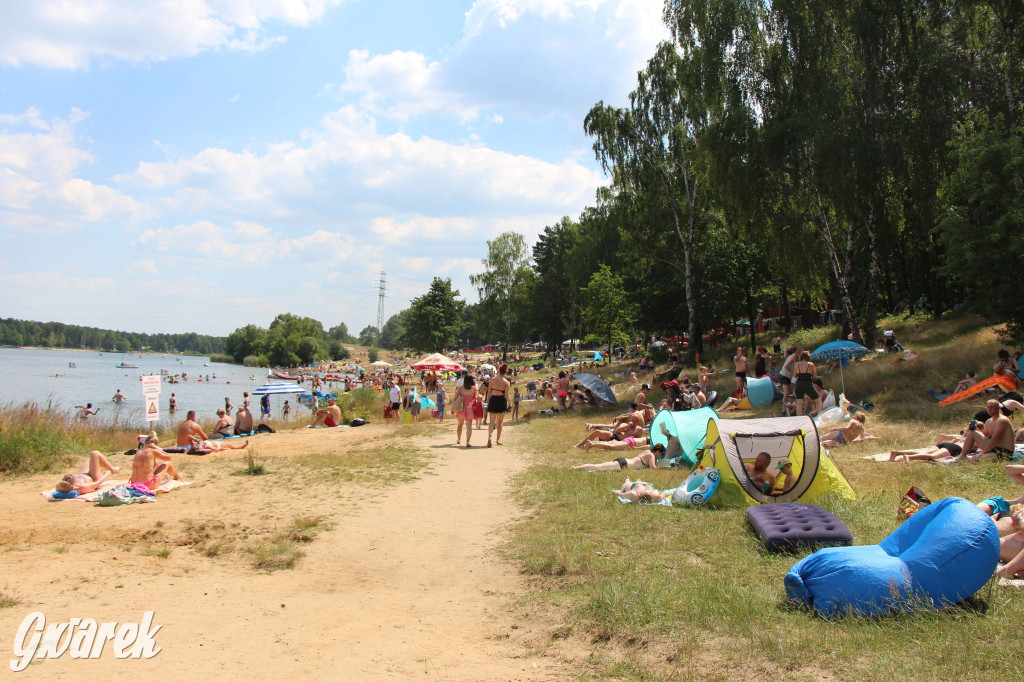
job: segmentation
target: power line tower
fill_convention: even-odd
[[[384,321],[384,303],[386,295],[386,272],[381,270],[378,285],[378,291],[379,289],[378,301],[377,322],[378,334],[382,333]]]

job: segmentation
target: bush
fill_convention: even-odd
[[[209,357],[211,362],[221,363],[228,364],[236,364],[233,356],[225,354],[219,354],[211,353]]]
[[[247,367],[264,367],[269,366],[267,359],[264,355],[249,355],[244,358],[243,365]]]
[[[370,363],[376,362],[379,358],[379,349],[375,346],[370,346],[368,350],[368,358]]]

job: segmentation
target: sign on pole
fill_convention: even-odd
[[[145,403],[146,407],[146,418],[147,422],[154,422],[159,420],[158,398],[156,396],[150,397],[147,396]]]
[[[144,396],[159,396],[161,389],[161,377],[157,375],[141,376],[143,392]]]

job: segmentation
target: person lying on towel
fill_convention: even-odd
[[[82,464],[77,473],[73,474],[66,474],[55,487],[56,493],[55,497],[59,499],[71,499],[92,492],[102,485],[105,480],[113,473],[120,472],[120,468],[112,466],[104,455],[98,451],[92,451],[88,459]]]

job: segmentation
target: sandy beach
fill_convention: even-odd
[[[0,484],[0,586],[21,600],[16,606],[0,610],[0,632],[8,643],[27,614],[40,610],[50,623],[85,617],[103,621],[140,622],[146,609],[155,611],[153,622],[163,627],[154,637],[162,651],[150,660],[117,660],[108,646],[99,660],[36,660],[20,675],[26,679],[60,679],[78,675],[157,674],[169,679],[191,679],[207,675],[254,679],[310,679],[543,680],[570,677],[560,654],[551,649],[550,622],[511,603],[526,587],[514,566],[496,556],[504,525],[518,513],[507,493],[508,479],[524,465],[515,445],[515,427],[508,428],[504,447],[455,448],[452,423],[417,436],[396,438],[391,426],[371,425],[356,429],[290,431],[252,439],[272,474],[261,477],[238,476],[242,455],[236,452],[200,457],[174,456],[191,485],[158,497],[157,503],[108,508],[82,502],[48,502],[38,494],[57,480],[57,475],[39,476]],[[370,458],[387,446],[434,455],[424,476],[383,489],[372,481],[352,483],[331,476],[331,463],[346,458]],[[330,527],[302,546],[305,555],[293,569],[265,572],[252,568],[247,548],[289,526],[297,517],[321,517]],[[113,464],[130,467],[129,457],[120,456]]]

